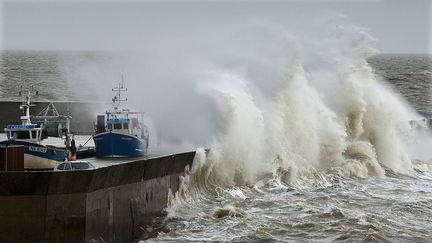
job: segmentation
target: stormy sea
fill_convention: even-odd
[[[232,106],[229,131],[224,134],[224,143],[215,151],[198,150],[194,165],[183,181],[184,186],[169,205],[162,230],[152,241],[165,241],[318,242],[428,242],[432,241],[432,175],[429,149],[431,145],[430,135],[431,95],[432,59],[430,55],[411,55],[384,54],[371,57],[361,67],[342,77],[337,92],[345,92],[344,102],[338,104],[338,114],[327,113],[325,109],[316,111],[310,108],[314,100],[312,91],[304,97],[307,81],[301,68],[297,69],[285,90],[278,96],[280,113],[276,132],[266,145],[256,138],[260,132],[249,134],[241,129],[261,129],[263,119],[259,111],[251,108],[247,102],[242,104],[249,114],[255,112],[255,116],[248,116],[245,121],[235,115],[246,116]],[[345,114],[341,123],[333,124],[330,120],[341,114]],[[412,115],[410,125],[404,122],[412,111],[420,116]],[[344,133],[342,137],[335,133],[342,124]],[[262,150],[262,146],[268,146],[271,151]]]
[[[219,122],[212,127],[216,131],[207,144],[191,141],[188,145],[198,150],[192,168],[188,168],[182,180],[179,192],[171,196],[166,209],[166,217],[156,219],[154,225],[148,227],[140,240],[184,242],[188,241],[299,242],[359,241],[374,242],[432,242],[432,137],[428,118],[432,117],[432,59],[431,55],[385,54],[358,56],[327,60],[294,53],[288,60],[289,68],[274,76],[255,75],[267,66],[257,64],[253,71],[238,71],[219,72],[209,85],[199,84],[192,92],[199,92],[217,115],[210,116]],[[79,101],[93,98],[94,91],[99,85],[83,74],[81,69],[96,69],[93,63],[113,59],[113,54],[72,53],[33,51],[2,51],[0,58],[0,101],[20,100],[15,91],[22,85],[35,85],[41,90],[39,100],[58,100]],[[164,130],[163,121],[154,118],[155,130]],[[170,117],[170,122],[182,129],[182,121]],[[273,82],[251,82],[257,76],[261,79],[278,80]],[[188,116],[188,122],[202,121],[198,116]],[[149,147],[154,149],[164,143],[155,141]],[[163,114],[164,105],[156,108]],[[157,102],[149,102],[154,106],[158,106]],[[167,107],[176,105],[172,102]]]

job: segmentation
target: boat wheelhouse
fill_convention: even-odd
[[[46,134],[46,130],[43,129],[40,125],[36,124],[32,124],[28,125],[9,125],[4,129],[8,139],[26,139],[36,141],[41,141],[46,138],[47,138]]]

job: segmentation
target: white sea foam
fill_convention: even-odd
[[[201,165],[208,168],[206,177],[226,185],[239,185],[255,183],[262,175],[271,172],[283,177],[286,182],[293,182],[298,175],[304,176],[331,168],[339,168],[340,174],[347,176],[384,176],[386,168],[399,173],[411,173],[413,169],[411,161],[414,155],[411,143],[419,136],[410,128],[409,119],[418,116],[408,105],[376,76],[366,60],[370,53],[370,38],[363,32],[354,32],[351,28],[338,30],[337,34],[322,42],[335,46],[321,46],[314,44],[312,50],[308,50],[307,42],[297,41],[290,53],[284,73],[271,89],[263,90],[258,81],[248,75],[246,71],[220,70],[211,72],[211,82],[201,82],[199,90],[212,98],[217,105],[220,116],[220,131],[215,138],[209,154]],[[312,52],[329,55],[329,60],[313,59],[317,54]]]

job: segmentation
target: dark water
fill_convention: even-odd
[[[81,101],[90,102],[95,101],[94,91],[97,87],[92,83],[90,78],[85,75],[87,64],[101,63],[108,59],[112,59],[114,55],[100,52],[95,53],[89,52],[65,52],[43,51],[2,51],[0,55],[0,101],[20,101],[23,99],[17,94],[22,86],[26,90],[32,86],[39,91],[38,101],[59,101],[63,102],[70,101]]]
[[[410,55],[406,54],[402,55],[390,54],[385,54],[373,57],[369,59],[369,63],[373,66],[377,74],[383,77],[388,82],[394,86],[407,100],[417,111],[427,117],[432,117],[432,59],[431,55]]]
[[[432,242],[432,166],[429,159],[411,160],[412,170],[406,173],[397,173],[384,166],[385,176],[375,176],[360,173],[361,167],[316,167],[305,170],[294,179],[287,179],[289,171],[278,171],[262,175],[253,182],[234,185],[213,176],[210,159],[197,158],[197,166],[182,182],[181,194],[171,201],[167,209],[168,217],[156,220],[154,227],[147,227],[148,234],[140,238],[144,240],[179,242],[191,241],[280,242],[328,242],[332,241],[355,242]],[[84,53],[26,52],[2,52],[0,60],[0,101],[20,99],[16,94],[17,86],[28,84],[36,85],[42,90],[41,99],[50,100],[86,100],[91,95],[92,83],[81,72],[79,68],[85,69],[86,64],[111,58],[107,55]],[[368,60],[375,72],[419,113],[427,117],[432,117],[431,75],[432,57],[425,55],[378,55]],[[78,86],[83,92],[76,93],[71,85]],[[360,157],[364,154],[355,154]]]

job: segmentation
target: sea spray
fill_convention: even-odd
[[[338,102],[338,110],[341,114],[341,118],[344,119],[345,129],[347,135],[346,140],[346,147],[343,153],[347,162],[343,166],[346,175],[366,176],[368,174],[375,176],[384,176],[384,170],[378,163],[376,151],[371,143],[360,139],[365,131],[363,126],[365,114],[367,111],[366,107],[367,103],[364,99],[364,91],[362,85],[368,81],[359,79],[355,75],[355,67],[350,66],[347,71],[340,76],[341,87],[341,99],[343,102]]]
[[[265,113],[269,116],[264,117],[249,89],[247,80],[239,74],[226,73],[219,76],[219,80],[205,88],[218,105],[222,121],[222,131],[217,137],[206,158],[200,158],[199,171],[205,171],[203,184],[210,183],[227,186],[253,184],[262,175],[271,171],[287,183],[293,183],[297,175],[305,176],[321,173],[327,168],[340,167],[340,174],[344,176],[385,176],[384,167],[403,173],[408,173],[411,169],[411,162],[404,148],[405,141],[410,129],[405,117],[409,115],[409,109],[384,86],[380,84],[370,68],[364,60],[358,62],[357,66],[349,65],[347,69],[337,76],[340,85],[336,103],[327,102],[308,79],[300,59],[296,56],[281,90],[275,95],[273,112]]]
[[[319,150],[317,128],[318,124],[315,102],[316,95],[307,83],[300,63],[295,63],[292,76],[287,78],[287,84],[277,96],[277,105],[276,114],[274,114],[274,119],[271,141],[272,148],[278,166],[283,170],[291,170],[295,171],[300,167],[306,167],[309,165],[313,166],[318,164],[318,156]],[[294,176],[294,173],[289,174]],[[290,180],[292,178],[285,178]]]
[[[255,141],[250,139],[243,140],[240,134],[263,140],[259,146],[251,145],[247,153],[233,153],[240,151],[233,144],[231,139],[219,140],[219,146],[215,147],[219,154],[235,154],[228,162],[221,156],[213,156],[213,160],[225,165],[224,168],[232,168],[233,158],[239,159],[241,168],[247,168],[245,161],[256,164],[259,160],[251,160],[244,157],[250,155],[250,151],[263,153],[264,161],[258,162],[267,171],[269,167],[275,173],[281,173],[287,182],[292,182],[296,175],[337,166],[347,170],[345,175],[363,176],[367,175],[384,176],[383,166],[401,173],[410,173],[411,163],[406,149],[410,133],[406,117],[413,117],[408,107],[376,78],[365,59],[370,50],[361,46],[361,40],[354,39],[355,47],[353,51],[359,53],[348,57],[341,56],[337,68],[329,68],[328,72],[337,73],[324,75],[318,82],[314,69],[309,69],[307,74],[304,69],[307,64],[303,64],[298,51],[295,51],[287,74],[274,96],[267,97],[267,102],[274,105],[270,112],[266,111],[262,119],[262,125],[255,127],[266,133],[256,133],[254,127],[242,126],[245,130],[241,133],[232,133],[238,131],[239,125],[226,117],[236,117],[236,122],[242,119],[250,120],[250,109],[241,114],[234,109],[245,109],[232,105],[236,102],[234,96],[230,96],[230,101],[225,103],[224,124],[224,138],[234,138],[241,144],[245,141]],[[316,83],[326,83],[335,89],[337,93],[328,93],[322,90],[316,90]],[[250,174],[247,170],[237,168],[236,175],[225,173],[224,181],[229,178],[240,177]],[[242,79],[244,91],[249,95],[247,100],[254,100],[247,87],[254,83],[245,76]],[[263,107],[253,102],[248,107]],[[333,95],[334,102],[329,102],[328,95]],[[310,83],[308,76],[316,79]],[[392,150],[399,151],[392,154]]]
[[[232,217],[243,217],[245,216],[245,212],[242,210],[238,208],[231,205],[225,205],[225,206],[220,208],[216,208],[213,215],[215,218]]]
[[[209,161],[214,164],[213,169],[214,176],[223,184],[234,185],[250,184],[256,182],[257,173],[266,169],[266,165],[262,164],[265,160],[263,152],[263,148],[265,145],[263,130],[264,123],[262,114],[260,110],[256,105],[246,82],[237,75],[226,73],[220,76],[217,81],[213,83],[207,88],[203,88],[205,92],[209,92],[217,104],[222,114],[223,124],[222,131],[210,150]]]
[[[215,188],[218,182],[213,180],[214,177],[210,176],[213,170],[212,168],[213,164],[209,163],[207,157],[207,153],[204,148],[198,148],[196,151],[192,166],[192,168],[186,167],[184,176],[180,176],[178,190],[175,194],[169,193],[168,201],[166,210],[168,218],[176,217],[176,213],[179,208],[184,208],[186,207],[192,210],[195,203],[199,203],[206,200],[207,196],[214,196]]]
[[[413,134],[410,146],[410,154],[411,158],[422,161],[427,162],[431,162],[432,160],[432,150],[430,149],[432,146],[432,132],[427,125],[419,127],[414,125],[411,129]],[[432,164],[430,166],[432,169]]]
[[[342,154],[344,147],[344,142],[345,134],[342,126],[337,121],[337,115],[326,106],[317,90],[311,85],[304,70],[301,60],[298,56],[294,56],[292,72],[286,80],[284,86],[278,94],[276,103],[278,108],[276,113],[269,119],[279,121],[272,124],[273,132],[270,139],[274,141],[272,144],[277,160],[282,171],[286,170],[288,161],[291,172],[288,174],[294,176],[299,172],[306,172],[312,168],[318,169],[325,167],[338,165],[343,159]]]
[[[358,75],[358,79],[365,81],[364,90],[364,98],[367,104],[363,122],[365,132],[362,138],[369,140],[374,147],[377,153],[377,159],[382,165],[395,171],[401,173],[409,173],[412,169],[411,162],[407,152],[408,142],[410,139],[410,128],[408,120],[411,115],[407,105],[405,104],[385,86],[378,83],[373,74],[371,67],[364,60],[359,64]]]

